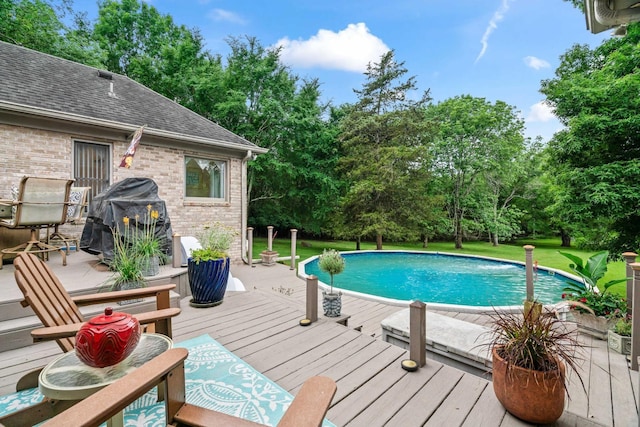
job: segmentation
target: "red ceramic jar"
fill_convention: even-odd
[[[94,317],[84,324],[77,333],[75,346],[76,354],[80,360],[90,366],[100,368],[117,364],[126,358],[135,348],[139,341],[141,332],[138,320],[129,314],[120,312],[113,312],[112,307],[107,307],[104,314]]]

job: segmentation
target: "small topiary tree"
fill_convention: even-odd
[[[318,265],[321,270],[328,273],[330,276],[330,293],[333,294],[334,275],[339,274],[343,272],[346,264],[344,257],[336,250],[332,249],[325,249],[319,257]]]

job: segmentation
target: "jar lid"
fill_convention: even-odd
[[[104,325],[118,322],[125,319],[131,316],[126,313],[118,312],[113,312],[113,309],[110,307],[106,307],[104,314],[98,315],[90,319],[89,323],[93,325]]]

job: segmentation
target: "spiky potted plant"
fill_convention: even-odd
[[[492,336],[489,344],[492,353],[493,369],[493,387],[497,398],[509,413],[525,421],[536,424],[552,424],[563,414],[566,391],[569,381],[566,375],[566,367],[570,367],[582,383],[578,365],[581,345],[577,339],[575,330],[567,328],[565,323],[556,318],[554,313],[547,311],[538,303],[534,302],[518,313],[495,311],[493,315]]]
[[[122,233],[119,228],[112,230],[114,246],[113,254],[113,258],[109,263],[109,268],[116,273],[110,278],[109,283],[106,289],[110,291],[115,291],[139,288],[145,286],[144,277],[142,271],[141,259],[131,243],[131,235],[130,222],[128,217],[122,218]],[[119,301],[118,304],[123,305],[143,301],[140,299]]]
[[[330,275],[330,291],[323,290],[323,305],[324,315],[328,317],[339,317],[341,314],[341,292],[334,293],[333,289],[334,279],[334,275],[339,274],[343,272],[346,264],[344,257],[337,251],[333,249],[325,249],[319,257],[318,264],[319,268]]]

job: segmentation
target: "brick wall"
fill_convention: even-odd
[[[241,181],[242,163],[241,159],[214,155],[218,160],[227,160],[229,169],[228,197],[225,203],[196,203],[184,200],[184,155],[203,156],[201,153],[145,144],[143,138],[130,169],[119,168],[121,157],[126,150],[129,142],[82,138],[77,138],[82,141],[108,143],[112,144],[112,170],[111,183],[117,182],[129,177],[147,177],[153,179],[159,186],[159,195],[166,203],[173,231],[185,236],[195,234],[197,228],[208,222],[218,221],[232,227],[240,232],[241,224]],[[21,177],[26,175],[59,178],[71,178],[73,173],[72,168],[72,143],[75,135],[0,124],[0,138],[2,149],[0,156],[0,198],[10,198],[10,187],[19,183]],[[240,262],[241,247],[240,233],[229,253],[234,262]],[[81,226],[65,225],[61,231],[71,234],[79,234],[83,231]]]

